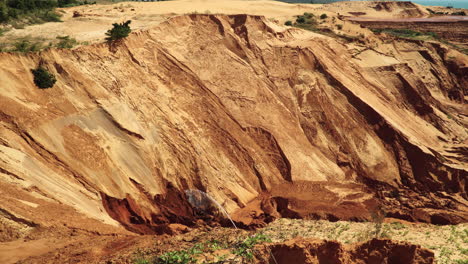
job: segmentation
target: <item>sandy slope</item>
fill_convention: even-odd
[[[372,36],[351,42],[280,25],[264,17],[240,15],[193,15],[173,17],[155,26],[164,16],[148,22],[148,30],[136,30],[126,39],[112,45],[100,43],[69,50],[52,49],[36,54],[0,54],[0,185],[1,239],[8,242],[17,239],[39,240],[57,231],[59,241],[70,239],[72,229],[97,236],[125,235],[131,232],[156,234],[177,232],[181,227],[169,223],[193,226],[199,216],[186,200],[184,190],[199,189],[207,192],[230,211],[240,225],[259,226],[277,217],[306,217],[328,219],[369,220],[378,203],[384,205],[388,215],[408,220],[442,224],[466,222],[468,215],[466,196],[467,161],[466,157],[467,131],[466,93],[468,57],[437,43],[398,40]],[[117,13],[122,20],[133,15],[112,6],[94,6],[102,9],[97,16],[85,16],[76,20],[96,26],[83,28],[84,24],[74,24],[74,17],[59,25],[73,25],[81,30],[72,30],[78,38],[97,40]],[[35,88],[30,70],[40,64],[57,76],[57,83],[52,89],[42,90]],[[164,5],[178,5],[187,8],[183,1],[153,3],[131,3],[143,10],[165,13]],[[304,8],[275,2],[271,5],[271,14],[284,9],[283,17],[299,13],[295,8]],[[22,243],[1,244],[0,250],[10,250],[12,246],[22,253]],[[65,11],[99,12],[79,7]],[[247,7],[253,7],[260,2],[247,1]],[[43,253],[42,249],[31,241],[30,246]],[[217,8],[218,2],[201,2]],[[141,28],[146,17],[134,24]],[[237,2],[230,2],[235,14]],[[223,220],[207,217],[206,222]],[[51,23],[36,27],[45,30]]]
[[[241,14],[261,15],[271,19],[278,20],[281,24],[288,20],[295,20],[294,16],[307,12],[313,13],[318,16],[325,13],[331,16],[339,14],[351,16],[350,11],[366,12],[359,17],[397,18],[402,17],[427,15],[427,11],[416,4],[410,7],[393,5],[386,9],[375,10],[376,4],[371,2],[345,2],[326,5],[289,4],[277,1],[258,0],[254,1],[234,0],[176,0],[174,1],[152,2],[148,3],[140,2],[123,2],[113,5],[92,5],[61,9],[63,23],[51,23],[29,26],[24,29],[14,29],[7,33],[0,40],[5,40],[17,37],[28,36],[40,38],[53,39],[57,36],[68,35],[75,37],[78,41],[102,41],[105,33],[112,23],[128,20],[132,20],[132,28],[139,29],[149,28],[163,21],[172,16],[197,12],[204,13]],[[78,12],[83,16],[73,18],[73,12]]]

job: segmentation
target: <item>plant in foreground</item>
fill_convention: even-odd
[[[252,260],[254,255],[253,254],[253,247],[257,244],[261,243],[262,242],[271,242],[270,238],[264,234],[260,233],[253,236],[249,237],[243,241],[237,244],[235,248],[233,253],[249,260]]]

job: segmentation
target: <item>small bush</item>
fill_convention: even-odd
[[[39,51],[42,47],[42,46],[40,43],[36,42],[32,43],[28,40],[27,39],[23,39],[13,43],[13,49],[12,51],[16,52],[20,52],[22,53]]]
[[[8,8],[2,1],[0,4],[0,22],[7,22],[9,20],[9,16],[8,12],[9,12]]]
[[[38,68],[34,69],[31,70],[34,76],[34,82],[36,86],[42,89],[51,88],[55,84],[56,80],[55,76],[49,72],[44,68],[40,66]]]
[[[58,7],[72,7],[78,5],[79,5],[78,1],[74,0],[59,0],[57,1]]]
[[[292,26],[293,25],[292,21],[289,20],[285,22],[285,25],[288,26]]]
[[[106,37],[107,42],[108,41],[112,41],[124,38],[128,36],[131,31],[129,24],[131,23],[131,19],[127,21],[119,24],[120,23],[115,23],[113,24],[113,28],[107,31],[106,34],[109,37]]]
[[[263,234],[260,233],[253,236],[249,237],[243,241],[237,244],[235,249],[234,252],[236,255],[240,256],[249,260],[253,259],[254,256],[253,251],[254,246],[262,242],[271,242],[271,239],[267,236]]]
[[[297,23],[302,24],[306,22],[306,18],[303,16],[299,16],[296,20]]]
[[[320,19],[326,19],[328,16],[325,14],[321,14],[320,17]]]
[[[342,30],[343,26],[342,24],[337,24],[336,26],[338,30]]]
[[[59,41],[56,45],[58,48],[67,49],[73,48],[78,43],[75,38],[71,38],[68,36],[58,36],[57,38]]]
[[[305,12],[303,15],[305,18],[310,19],[315,16],[311,13]]]
[[[186,250],[182,250],[167,252],[160,256],[156,258],[155,263],[156,264],[187,264],[196,263],[196,256],[200,255],[202,252],[203,246],[199,244],[195,244],[192,248]]]
[[[39,18],[45,22],[62,22],[61,17],[61,15],[52,11],[46,11],[38,16]]]

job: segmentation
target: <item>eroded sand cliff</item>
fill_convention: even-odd
[[[2,82],[2,160],[2,185],[48,200],[70,206],[89,217],[113,225],[123,224],[132,231],[143,232],[159,231],[158,225],[170,222],[193,223],[193,212],[183,196],[186,189],[198,189],[208,192],[231,212],[238,212],[241,221],[246,216],[239,210],[260,196],[262,212],[270,205],[266,215],[281,216],[281,201],[268,200],[271,195],[296,202],[286,207],[302,216],[320,211],[341,218],[367,218],[367,209],[380,201],[387,205],[389,213],[402,218],[438,223],[466,221],[466,121],[462,111],[466,84],[466,56],[458,55],[456,61],[447,61],[447,50],[436,44],[405,43],[409,48],[398,47],[392,63],[367,68],[355,62],[346,46],[334,39],[294,29],[283,28],[256,16],[191,15],[177,17],[153,29],[132,34],[128,39],[111,46],[101,44],[70,50],[52,50],[30,55],[1,54],[0,59]],[[39,64],[45,66],[57,76],[58,82],[53,89],[41,90],[34,86],[30,70]],[[336,207],[353,208],[342,217]],[[404,62],[405,52],[412,53],[413,62]],[[319,207],[301,206],[309,202]],[[6,203],[4,210],[15,210]],[[297,197],[303,191],[311,195]],[[309,190],[317,187],[317,195]]]

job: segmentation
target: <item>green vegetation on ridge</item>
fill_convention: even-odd
[[[0,23],[4,23],[11,22],[15,20],[22,20],[29,24],[34,24],[46,22],[60,22],[60,15],[54,12],[53,9],[57,6],[57,2],[53,0],[0,0]]]
[[[267,242],[271,242],[270,238],[262,233],[259,233],[245,238],[241,238],[237,241],[231,244],[230,244],[216,240],[210,240],[206,242],[198,243],[187,249],[176,250],[163,253],[156,257],[140,256],[134,260],[134,264],[191,264],[200,263],[200,260],[204,258],[204,254],[212,254],[212,260],[203,260],[203,263],[231,263],[228,259],[232,258],[241,259],[243,263],[249,263],[253,261],[254,257],[254,249],[255,245]]]

